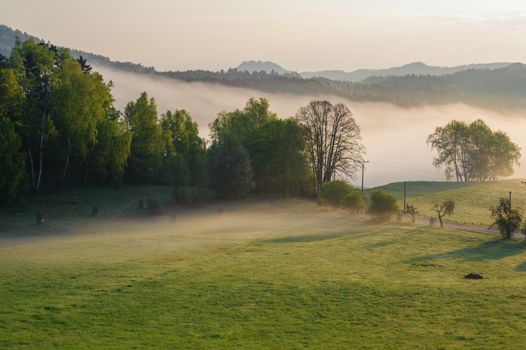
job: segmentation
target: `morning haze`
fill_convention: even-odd
[[[526,47],[517,44],[526,35],[524,4],[519,1],[417,1],[413,0],[391,1],[380,0],[366,1],[302,1],[298,0],[251,2],[239,0],[213,1],[168,1],[164,0],[142,1],[91,1],[88,9],[81,10],[78,1],[54,0],[47,1],[29,0],[5,1],[0,2],[0,22],[43,37],[59,45],[105,54],[115,60],[139,62],[163,70],[208,69],[217,70],[235,66],[243,60],[252,59],[272,60],[297,71],[328,69],[384,68],[419,61],[442,66],[489,62],[521,62],[526,56]]]
[[[520,349],[526,342],[526,180],[526,70],[525,59],[526,7],[521,1],[311,0],[140,1],[2,0],[0,4],[0,349]]]

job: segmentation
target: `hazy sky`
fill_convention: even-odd
[[[526,61],[526,2],[517,0],[424,0],[267,0],[263,1],[233,0],[210,1],[200,0],[95,0],[86,1],[65,0],[0,0],[0,22],[46,39],[60,45],[103,54],[113,59],[134,61],[159,68],[179,70],[196,68],[219,69],[235,66],[243,60],[254,59],[274,61],[290,69],[298,70],[375,68],[391,66],[420,61],[435,65],[453,65],[476,62]]]

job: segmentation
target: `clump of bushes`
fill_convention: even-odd
[[[318,195],[318,202],[322,205],[326,205],[336,207],[340,207],[348,209],[355,213],[359,212],[365,208],[365,201],[361,192],[357,190],[351,185],[344,181],[337,180],[326,183],[322,186]]]
[[[370,204],[369,211],[377,220],[384,221],[388,221],[394,213],[396,213],[399,209],[397,199],[392,195],[382,190],[378,190],[373,192],[370,196]]]

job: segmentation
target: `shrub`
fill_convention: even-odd
[[[381,190],[377,190],[371,194],[370,199],[370,213],[374,215],[378,219],[385,221],[390,219],[391,215],[398,211],[398,204],[396,198],[392,195]]]
[[[338,181],[326,182],[321,188],[318,197],[319,202],[323,205],[340,206],[344,206],[345,204],[346,197],[352,195],[355,190],[351,185],[344,181]]]
[[[415,223],[416,216],[418,213],[418,208],[414,205],[407,204],[406,207],[405,212],[411,216],[412,223]]]
[[[366,205],[364,198],[361,192],[357,191],[358,190],[353,190],[353,192],[345,196],[343,200],[343,206],[346,208],[350,209],[351,211],[356,213],[361,211],[365,209]]]
[[[512,209],[510,203],[509,199],[503,198],[499,198],[499,204],[495,207],[490,209],[491,215],[493,217],[494,221],[490,227],[494,227],[496,226],[504,239],[508,239],[512,238],[513,233],[517,232],[521,225],[522,219],[522,215],[518,210]]]

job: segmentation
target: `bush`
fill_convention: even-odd
[[[410,215],[411,215],[412,223],[415,223],[416,216],[418,213],[418,208],[414,205],[407,204],[405,210],[406,213]]]
[[[343,200],[343,206],[346,208],[350,209],[352,212],[357,213],[365,209],[366,205],[364,198],[361,192],[357,191],[358,190],[353,190],[353,192],[347,195]]]
[[[509,199],[503,198],[499,198],[499,204],[495,207],[490,209],[491,215],[493,217],[494,221],[490,227],[496,226],[504,239],[508,239],[512,238],[513,234],[518,231],[521,225],[522,220],[522,216],[519,210],[513,209],[511,207]],[[524,227],[523,232],[524,234]]]
[[[318,195],[318,199],[320,204],[324,205],[339,206],[344,206],[344,204],[346,197],[352,195],[354,191],[354,189],[351,185],[344,181],[332,181],[326,183],[322,186]]]
[[[385,221],[390,219],[391,215],[399,210],[398,205],[396,198],[392,195],[381,190],[379,190],[372,193],[370,197],[370,213],[374,215],[378,219]]]
[[[366,208],[365,200],[362,193],[346,182],[337,180],[339,181],[332,181],[324,184],[321,189],[318,195],[318,200],[321,205],[327,205],[349,209],[353,212],[356,213]]]

